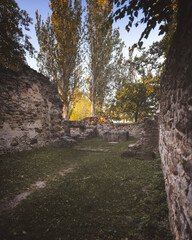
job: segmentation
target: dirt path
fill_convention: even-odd
[[[47,183],[46,179],[45,181],[38,181],[30,185],[30,187],[25,191],[17,195],[12,199],[5,198],[0,201],[0,215],[1,215],[3,211],[8,210],[8,209],[16,207],[21,201],[25,199],[35,191],[35,190],[45,188],[47,184]],[[75,169],[73,168],[67,168],[69,169],[65,169],[61,171],[60,170],[58,174],[64,177],[67,174],[73,171]]]

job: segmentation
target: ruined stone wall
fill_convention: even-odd
[[[114,123],[110,121],[98,121],[96,117],[89,117],[91,118],[87,118],[80,121],[65,121],[64,124],[65,134],[67,135],[83,137],[101,136],[104,137],[104,135],[108,132],[128,132],[130,136],[132,136],[136,137],[140,139],[138,143],[140,145],[142,145],[142,150],[147,151],[158,152],[159,146],[158,148],[159,136],[159,129],[157,117],[156,119],[147,118],[143,121],[138,123]]]
[[[161,106],[160,121],[160,151],[167,195],[169,208],[169,215],[171,228],[174,236],[174,240],[192,240],[192,43],[192,14],[192,1],[184,1],[179,1],[179,18],[178,27],[174,37],[172,46],[169,52],[167,70],[163,77],[162,82]]]
[[[143,134],[138,143],[136,144],[141,147],[139,147],[140,151],[145,152],[155,152],[155,153],[159,152],[159,130],[158,117],[155,117],[155,119],[147,118],[144,120],[143,127]]]
[[[114,123],[110,121],[104,122],[91,121],[87,122],[87,121],[82,120],[80,121],[65,121],[64,124],[65,133],[70,135],[70,131],[73,135],[79,134],[83,135],[84,133],[93,131],[93,129],[97,136],[104,136],[102,135],[106,132],[113,131],[128,131],[129,133],[129,135],[136,137],[141,137],[145,134],[144,125],[144,121],[137,123]],[[71,128],[71,132],[70,130]]]
[[[17,74],[16,72],[0,69],[0,154],[31,149],[37,147],[48,145],[58,140],[63,133],[62,104],[59,98],[56,86],[50,82],[47,78],[26,66],[19,72]]]
[[[111,131],[128,131],[130,136],[139,137],[143,136],[144,134],[144,122],[141,122],[137,123],[98,123],[97,126],[97,130],[100,136],[102,136],[104,132]]]

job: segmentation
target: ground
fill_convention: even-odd
[[[160,160],[158,156],[154,159],[144,160],[122,158],[121,153],[127,149],[127,145],[135,142],[137,140],[131,137],[129,142],[113,143],[104,142],[101,138],[92,138],[84,141],[72,148],[51,147],[9,155],[5,155],[0,157],[1,197],[5,202],[26,191],[31,192],[25,200],[20,201],[18,205],[13,208],[2,211],[0,218],[0,223],[1,239],[12,240],[20,239],[37,240],[93,240],[100,239],[104,240],[108,239],[123,240],[168,240],[172,239],[169,231],[167,207],[164,189],[164,183],[160,165]],[[42,187],[38,189],[38,184]]]

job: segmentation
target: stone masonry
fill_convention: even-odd
[[[192,1],[183,0],[179,2],[178,26],[172,42],[172,45],[168,56],[167,69],[162,79],[162,90],[160,108],[160,151],[167,195],[169,210],[170,225],[174,236],[174,240],[192,240],[192,14]]]
[[[59,140],[64,133],[62,115],[62,104],[59,98],[56,85],[50,82],[47,78],[33,70],[26,65],[20,72],[15,72],[8,70],[0,69],[0,154],[19,151],[26,150],[51,144]]]
[[[140,138],[138,145],[142,148],[141,150],[145,151],[158,152],[159,130],[158,124],[158,120],[149,118],[144,119],[144,121],[137,123],[114,123],[108,120],[102,121],[101,117],[90,117],[84,119],[80,121],[64,121],[65,134],[69,136],[80,137],[85,137],[102,136],[106,141],[107,137],[106,136],[111,134],[113,135],[117,134],[122,134],[124,141],[128,139],[128,135]],[[117,137],[117,141],[119,141]]]
[[[83,136],[89,135],[89,132],[92,137],[94,132],[94,136],[103,136],[107,132],[115,131],[116,132],[120,132],[124,131],[125,132],[129,132],[129,135],[136,137],[141,137],[145,135],[144,125],[145,125],[144,121],[137,123],[114,123],[111,121],[101,121],[89,120],[97,117],[90,117],[88,122],[86,117],[85,119],[78,121],[64,121],[64,125],[65,135],[77,135]]]

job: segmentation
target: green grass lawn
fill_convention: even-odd
[[[101,138],[87,139],[77,146],[83,148],[91,148],[108,149],[110,152],[102,152],[82,151],[72,148],[51,147],[9,155],[0,156],[1,199],[6,197],[11,198],[30,187],[30,185],[40,180],[48,182],[45,188],[36,190],[26,199],[21,202],[17,207],[3,212],[0,218],[0,235],[3,240],[73,240],[93,240],[100,239],[105,240],[110,239],[121,240],[168,240],[172,239],[170,234],[168,222],[166,198],[164,190],[164,185],[159,156],[154,160],[142,160],[120,158],[121,153],[126,150],[129,143],[133,143],[136,139],[130,138],[129,142],[125,142],[114,144],[106,143]],[[65,170],[69,168],[73,168],[72,172],[68,173],[64,176],[59,175],[59,171]]]

